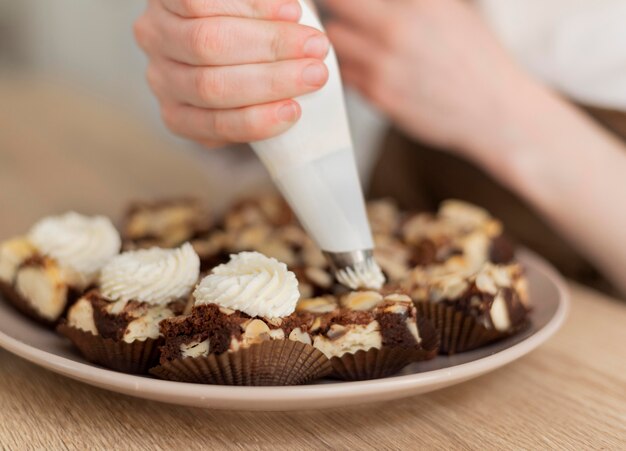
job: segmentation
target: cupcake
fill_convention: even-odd
[[[528,323],[528,314],[530,310],[526,278],[520,265],[516,263],[501,265],[486,262],[476,271],[467,272],[465,263],[456,258],[441,265],[414,269],[405,286],[413,299],[420,315],[431,320],[440,334],[441,352],[447,354],[468,351],[513,334],[523,329]]]
[[[190,242],[208,232],[212,229],[214,221],[211,213],[198,199],[188,198],[164,200],[153,202],[135,202],[128,208],[124,218],[123,233],[125,250],[156,247],[167,248],[177,247],[186,242]]]
[[[449,200],[442,203],[436,215],[421,213],[414,215],[405,221],[401,230],[402,239],[412,251],[412,265],[423,266],[442,263],[453,256],[462,256],[466,266],[465,270],[469,271],[476,270],[484,263],[490,261],[496,263],[509,263],[513,258],[513,248],[504,235],[501,222],[493,218],[486,210],[471,204],[456,200]]]
[[[120,236],[109,220],[101,216],[89,217],[71,212],[60,216],[45,218],[35,224],[27,236],[15,238],[0,244],[0,290],[9,301],[22,312],[34,319],[47,325],[55,325],[71,303],[96,281],[101,268],[119,252],[121,244]]]
[[[131,373],[144,373],[158,361],[158,347],[161,342],[159,325],[161,321],[184,313],[192,290],[199,278],[199,258],[189,243],[175,249],[156,248],[125,252],[112,259],[103,269],[97,288],[84,295],[69,309],[66,320],[59,325],[58,332],[69,338],[87,360],[115,370]]]
[[[330,373],[330,364],[324,355],[313,347],[309,330],[311,320],[294,314],[299,295],[296,277],[285,264],[256,252],[244,252],[232,256],[229,262],[217,267],[199,283],[193,294],[195,304],[190,314],[162,321],[161,328],[165,340],[161,353],[159,366],[151,370],[152,374],[164,379],[187,382],[233,385],[288,385],[303,384]]]
[[[339,298],[328,296],[302,300],[298,305],[298,312],[307,316],[312,314],[316,317],[309,331],[313,337],[313,346],[323,352],[332,361],[334,377],[346,380],[360,380],[384,377],[394,374],[410,363],[433,358],[438,352],[438,338],[432,325],[426,321],[418,320],[416,309],[408,296],[398,293],[384,295],[374,291],[358,291],[349,293]]]

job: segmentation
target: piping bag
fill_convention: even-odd
[[[386,282],[383,274],[373,257],[373,240],[366,212],[363,194],[358,175],[347,117],[338,65],[334,50],[331,48],[325,60],[329,73],[328,82],[322,89],[297,99],[303,111],[300,120],[286,132],[270,139],[251,143],[252,147],[269,172],[274,182],[294,211],[303,226],[324,253],[338,282],[353,289],[364,288],[379,288]],[[299,23],[324,30],[316,14],[301,0],[303,14]]]

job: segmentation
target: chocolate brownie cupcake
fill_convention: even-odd
[[[158,346],[161,341],[159,323],[164,319],[174,317],[184,312],[192,290],[199,278],[199,258],[189,243],[177,249],[166,249],[154,248],[147,250],[130,251],[119,255],[103,268],[98,288],[81,297],[69,310],[66,321],[61,323],[58,330],[73,342],[86,359],[106,367],[129,373],[144,373],[158,361]]]
[[[9,301],[21,311],[36,320],[47,325],[54,325],[73,301],[97,280],[101,267],[119,252],[121,244],[119,234],[108,219],[100,216],[90,217],[71,212],[60,216],[45,218],[35,224],[27,236],[13,239],[0,244],[0,290]]]
[[[471,350],[520,331],[528,324],[528,314],[530,310],[527,291],[527,282],[520,264],[515,263],[500,265],[485,262],[476,272],[468,272],[462,257],[455,257],[440,265],[414,269],[404,286],[414,300],[421,316],[431,319],[441,335],[441,352],[447,354]]]
[[[232,256],[230,262],[217,267],[201,281],[194,293],[195,304],[190,314],[161,322],[161,330],[165,338],[160,357],[160,365],[150,372],[161,378],[179,381],[233,385],[285,385],[302,384],[326,375],[330,370],[330,364],[323,354],[312,346],[309,331],[312,319],[294,314],[295,306],[299,296],[297,279],[284,263],[255,252],[245,252]]]
[[[485,263],[491,261],[495,263],[508,263],[514,258],[513,249],[503,233],[503,227],[501,222],[492,217],[486,210],[465,202],[454,200],[449,200],[442,203],[436,215],[421,213],[414,215],[405,221],[402,227],[402,239],[412,251],[412,265],[423,266],[442,263],[454,256],[463,256],[465,265],[464,270],[469,272],[476,271]]]
[[[302,300],[298,305],[298,312],[308,318],[311,314],[315,318],[309,330],[313,338],[313,346],[322,351],[332,362],[335,377],[347,380],[360,380],[384,377],[394,374],[410,363],[433,358],[438,352],[438,338],[432,325],[426,321],[418,320],[415,308],[411,299],[406,295],[395,293],[386,295],[373,291],[359,291],[349,293],[339,298],[328,296]]]
[[[125,214],[123,228],[124,248],[127,250],[152,247],[171,248],[179,246],[186,242],[190,242],[194,239],[210,231],[214,224],[213,216],[200,200],[191,198],[182,198],[148,202],[136,202],[130,205]]]

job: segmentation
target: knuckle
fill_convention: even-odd
[[[199,69],[195,78],[195,85],[196,91],[200,99],[212,105],[219,104],[221,100],[225,98],[227,94],[227,81],[222,72],[214,69]]]
[[[147,49],[147,44],[149,37],[149,33],[148,29],[149,27],[147,18],[144,16],[140,16],[133,24],[133,31],[134,37],[136,41],[142,49]]]
[[[284,42],[287,37],[285,32],[280,26],[272,35],[270,39],[270,47],[271,57],[275,60],[279,59],[282,52],[282,47]]]
[[[196,21],[190,29],[188,46],[194,56],[198,57],[202,57],[206,52],[207,43],[210,39],[208,21],[201,20],[203,21]]]
[[[192,26],[189,36],[190,41],[189,45],[194,55],[199,58],[217,58],[227,50],[226,46],[228,38],[222,18],[208,18],[196,21],[198,22]]]

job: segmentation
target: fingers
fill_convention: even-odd
[[[325,0],[324,4],[332,13],[336,17],[341,20],[363,29],[371,30],[376,29],[382,18],[386,17],[385,8],[390,7],[390,2],[382,0]]]
[[[241,17],[258,19],[292,21],[297,22],[300,18],[302,11],[299,3],[295,0],[157,0],[162,3],[163,7],[173,13],[183,17],[190,18],[213,17],[220,16]]]
[[[146,53],[168,58],[183,63],[193,65],[229,65],[262,63],[304,58],[324,58],[329,49],[329,40],[321,31],[294,23],[227,17],[214,17],[199,19],[183,19],[163,9],[158,9],[149,13],[148,20],[139,19],[134,27],[137,40]]]
[[[292,100],[287,100],[261,105],[236,109],[222,110],[210,110],[177,104],[163,104],[161,111],[163,119],[169,129],[178,135],[209,144],[222,142],[235,143],[254,142],[275,136],[287,130],[300,118],[301,112],[299,104]]]
[[[172,101],[202,108],[221,109],[229,109],[272,102],[297,97],[321,88],[328,80],[328,71],[323,62],[315,59],[303,59],[264,64],[214,67],[195,67],[164,60],[153,61],[148,69],[147,76],[150,86],[159,99],[163,101]]]

